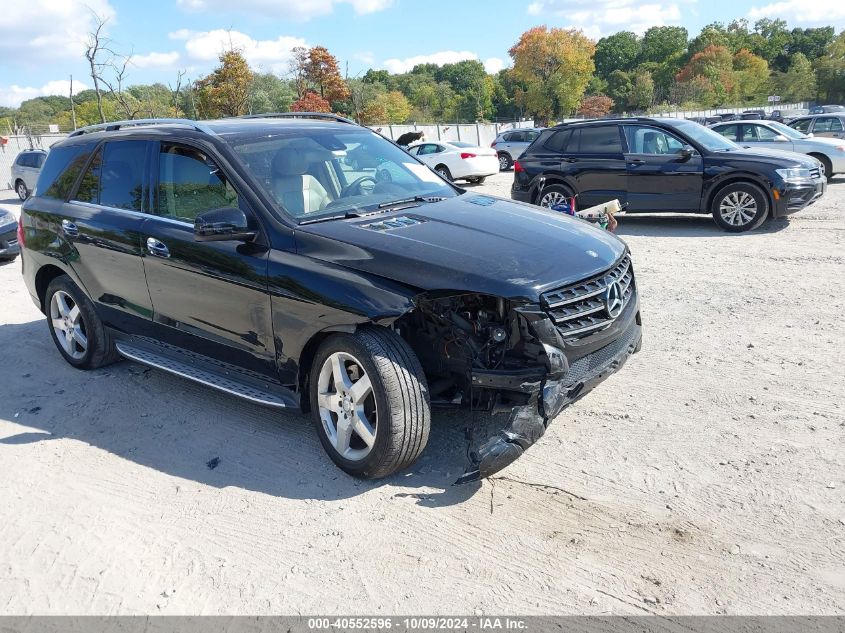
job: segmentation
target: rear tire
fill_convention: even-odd
[[[548,209],[552,204],[556,204],[564,200],[567,200],[575,195],[569,188],[563,185],[554,184],[543,188],[538,197],[537,205]]]
[[[19,179],[15,184],[15,190],[21,201],[25,201],[29,196],[29,191],[26,185],[23,181]]]
[[[454,181],[453,180],[450,170],[445,165],[441,164],[435,167],[435,172],[439,174],[443,178],[450,182]]]
[[[509,154],[505,152],[498,153],[500,171],[506,171],[510,169],[513,165],[513,159]]]
[[[486,181],[486,177],[473,177],[475,178],[470,178],[469,177],[468,182],[479,185],[484,183]]]
[[[58,350],[67,362],[76,368],[87,370],[99,368],[115,362],[121,358],[115,347],[111,337],[99,318],[91,301],[68,276],[62,275],[50,282],[43,301],[47,314],[47,323],[50,334]]]
[[[427,383],[418,359],[406,342],[396,334],[382,327],[362,327],[353,334],[336,334],[325,340],[318,349],[310,372],[309,389],[313,421],[322,445],[335,464],[350,475],[363,478],[378,478],[385,477],[412,464],[425,448],[429,435],[431,421]]]
[[[746,182],[735,182],[727,185],[718,191],[713,198],[711,205],[711,211],[716,224],[725,231],[737,233],[753,230],[760,226],[769,215],[769,202],[763,190],[754,184]]]

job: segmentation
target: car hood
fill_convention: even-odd
[[[537,301],[541,292],[592,276],[610,268],[625,252],[625,244],[615,236],[580,220],[541,208],[494,197],[466,193],[456,197],[363,218],[333,220],[300,226],[296,236],[298,253],[403,283],[421,290],[452,290],[484,293],[507,298]]]
[[[767,148],[744,148],[740,151],[729,152],[731,157],[755,160],[762,162],[775,163],[783,167],[799,165],[808,168],[814,168],[818,167],[818,162],[816,159],[800,153],[791,151]],[[785,164],[785,160],[789,162],[789,165]]]

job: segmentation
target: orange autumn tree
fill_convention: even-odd
[[[320,112],[329,113],[332,111],[329,102],[319,95],[312,91],[308,91],[299,99],[292,104],[291,109],[294,112]]]
[[[606,116],[615,104],[611,98],[604,95],[595,95],[586,97],[582,100],[577,112],[577,114],[588,118],[597,118]]]

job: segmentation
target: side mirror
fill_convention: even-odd
[[[230,240],[247,241],[254,239],[256,232],[249,229],[246,216],[240,209],[228,207],[208,210],[195,218],[194,235],[196,241],[226,241]]]
[[[812,133],[808,133],[806,136],[809,138],[813,138],[814,136],[814,134]]]
[[[691,158],[695,153],[694,148],[688,145],[684,145],[678,152],[682,159],[687,160]]]
[[[782,135],[777,135],[776,137],[775,135],[774,141],[779,142],[788,142],[788,140],[786,136]]]

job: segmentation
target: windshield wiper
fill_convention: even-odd
[[[347,212],[329,215],[325,215],[304,220],[298,223],[301,225],[333,220],[340,219],[358,218],[363,216],[358,211],[348,210]]]
[[[404,204],[408,204],[416,202],[432,202],[439,201],[441,198],[427,197],[417,195],[412,197],[397,200],[389,202],[382,203],[377,206],[381,209],[392,207]]]

